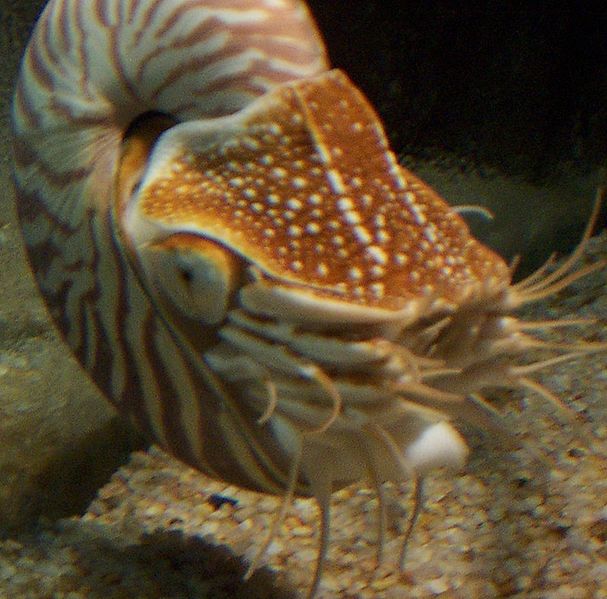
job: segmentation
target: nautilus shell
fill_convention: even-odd
[[[168,452],[213,477],[255,490],[284,496],[282,518],[293,495],[316,497],[322,513],[319,565],[310,593],[317,591],[329,534],[329,499],[333,491],[359,481],[381,491],[382,483],[418,479],[435,466],[461,466],[469,450],[456,426],[461,420],[503,435],[497,412],[481,394],[488,386],[527,387],[551,396],[527,376],[544,365],[598,347],[581,343],[563,347],[541,342],[530,334],[550,324],[521,322],[512,313],[523,304],[554,292],[596,266],[574,270],[581,248],[557,270],[542,270],[516,285],[511,282],[512,270],[500,257],[473,238],[461,216],[420,180],[397,163],[374,108],[343,72],[329,69],[320,35],[303,2],[296,0],[51,0],[40,18],[24,56],[12,110],[18,210],[32,268],[49,310],[76,357],[111,402]],[[556,352],[560,357],[534,361],[529,354],[538,350]]]

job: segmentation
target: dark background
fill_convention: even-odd
[[[383,118],[395,150],[407,160],[448,160],[463,168],[493,167],[507,175],[520,175],[537,182],[566,170],[587,171],[605,163],[607,155],[607,4],[591,2],[453,2],[442,0],[328,2],[324,0],[308,1],[323,33],[334,65],[343,68],[369,96]]]

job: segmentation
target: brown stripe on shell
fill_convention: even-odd
[[[53,37],[54,40],[59,42],[61,46],[61,50],[66,54],[70,55],[72,48],[72,43],[71,32],[69,26],[68,13],[66,7],[68,0],[59,0],[58,6],[56,8],[53,12],[55,21],[59,23],[59,26],[55,28],[57,33]]]
[[[139,91],[135,81],[134,82],[125,69],[125,65],[120,53],[120,47],[119,42],[120,32],[118,28],[112,28],[109,33],[110,44],[111,48],[111,63],[114,68],[114,71],[127,97],[123,97],[122,101],[127,105],[131,102],[135,104],[140,103],[144,101]]]
[[[144,18],[139,29],[135,32],[134,39],[136,45],[141,44],[143,37],[149,30],[152,23],[165,0],[153,0],[145,3],[147,6],[144,12]]]
[[[13,111],[18,113],[20,119],[24,119],[28,122],[22,124],[23,126],[32,129],[36,129],[40,127],[41,123],[41,119],[39,114],[33,107],[30,101],[29,95],[24,88],[24,80],[20,79],[17,84],[14,99]],[[16,128],[16,124],[13,120],[11,124],[13,130],[13,134],[17,133]]]
[[[84,180],[89,177],[93,170],[92,166],[86,167],[80,167],[71,171],[58,171],[48,164],[44,162],[39,155],[20,139],[16,138],[13,145],[15,160],[20,167],[36,166],[36,172],[40,175],[54,188],[62,188],[74,183]],[[42,195],[37,197],[38,203],[45,203],[45,199],[49,194],[47,189]]]
[[[83,272],[94,272],[93,285],[80,296],[80,320],[79,324],[81,341],[79,345],[71,345],[80,361],[87,369],[100,389],[105,393],[111,393],[111,370],[113,350],[112,345],[102,323],[98,308],[98,303],[101,297],[101,287],[104,283],[99,279],[100,249],[96,243],[94,228],[96,224],[93,212],[90,208],[85,222],[88,229],[89,242],[92,249],[92,255],[90,261],[83,265]],[[89,351],[89,343],[93,337],[95,341],[95,355],[91,363],[87,363],[87,355]],[[87,309],[95,321],[90,331],[88,320],[86,316]],[[69,331],[64,331],[64,336],[69,339]],[[67,305],[63,308],[67,311]]]
[[[168,444],[168,448],[171,453],[188,464],[196,464],[197,458],[193,452],[188,438],[181,425],[181,407],[179,398],[180,394],[178,389],[176,389],[166,371],[166,367],[161,355],[158,344],[161,340],[159,336],[163,334],[162,330],[158,328],[157,318],[150,318],[144,329],[143,344],[144,355],[154,373],[159,393],[157,400],[160,404],[161,410],[162,425],[164,430],[164,436]]]
[[[127,378],[135,377],[138,382],[137,388],[133,389],[137,394],[128,397],[124,394],[117,405],[129,415],[139,429],[148,439],[159,440],[159,436],[151,419],[146,400],[146,394],[141,383],[139,371],[134,362],[128,365],[133,369],[128,371]],[[154,318],[149,312],[144,321],[145,326]],[[141,361],[144,358],[140,355],[133,358],[137,361]],[[138,354],[140,350],[138,347]]]
[[[210,402],[208,411],[203,411],[200,424],[201,438],[205,440],[206,452],[202,459],[215,471],[221,473],[221,478],[226,481],[248,489],[272,493],[280,493],[285,487],[288,469],[288,461],[274,451],[275,441],[267,431],[260,428],[256,429],[253,435],[243,434],[256,420],[257,415],[247,411],[246,403],[238,403],[239,413],[237,417],[232,411],[221,408]],[[244,464],[243,456],[227,452],[225,438],[226,434],[220,416],[223,411],[225,420],[242,433],[242,442],[248,445],[249,456],[256,464],[257,469],[262,472],[263,478],[256,478]],[[233,393],[233,402],[239,402],[238,392]],[[232,393],[228,386],[224,392]],[[257,445],[256,450],[252,444]]]
[[[128,5],[126,22],[130,25],[132,25],[134,21],[136,13],[140,6],[140,0],[129,0]]]
[[[127,291],[137,284],[131,271],[113,235],[109,235],[109,248],[112,253],[114,262],[116,266],[116,276],[119,281],[117,299],[117,308],[115,316],[115,330],[120,353],[124,361],[125,376],[124,381],[124,387],[121,394],[117,396],[113,393],[108,394],[113,400],[117,408],[131,414],[135,415],[141,429],[149,438],[153,438],[153,433],[144,405],[144,393],[135,363],[139,347],[139,343],[129,340],[126,332],[127,324],[126,320],[131,308],[128,297]],[[108,353],[113,350],[109,348]]]
[[[149,96],[153,102],[158,96],[171,87],[175,85],[175,82],[190,74],[197,74],[213,65],[218,61],[237,57],[241,53],[240,49],[229,46],[225,46],[211,54],[206,54],[203,56],[195,56],[182,62],[166,73],[162,82]],[[249,73],[252,71],[244,71]]]
[[[56,28],[51,21],[52,17],[50,14],[46,14],[40,19],[39,26],[39,37],[44,41],[43,45],[48,56],[49,62],[55,69],[59,69],[62,75],[65,76],[66,74],[59,54],[54,47],[53,38],[57,35]]]
[[[111,26],[111,22],[108,13],[107,15],[108,7],[108,3],[103,0],[93,0],[94,4],[94,9],[93,13],[97,19],[98,23],[103,27],[108,28]]]
[[[56,233],[60,233],[66,237],[76,233],[77,229],[57,217],[55,213],[50,211],[45,200],[38,191],[28,192],[20,188],[17,192],[17,209],[20,218],[31,223],[32,223],[41,215],[52,224],[52,230]],[[41,244],[37,244],[33,247],[30,243],[28,246],[28,253],[32,249]]]
[[[54,77],[44,58],[41,53],[44,44],[35,44],[28,47],[27,57],[29,64],[29,70],[35,78],[40,86],[44,88],[49,92],[53,90]],[[46,22],[46,18],[42,17],[42,22]]]

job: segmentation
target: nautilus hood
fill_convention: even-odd
[[[139,187],[126,205],[123,225],[135,246],[143,246],[181,231],[216,240],[257,267],[263,274],[288,286],[301,284],[328,299],[389,309],[402,309],[408,299],[431,297],[450,302],[479,297],[503,283],[508,267],[493,253],[470,237],[466,224],[432,190],[400,166],[390,150],[381,123],[364,96],[339,69],[316,77],[286,84],[265,95],[235,115],[178,125],[161,135]]]

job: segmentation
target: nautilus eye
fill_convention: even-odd
[[[170,303],[170,307],[178,310],[183,314],[209,325],[217,324],[223,320],[240,276],[240,267],[238,259],[226,248],[213,241],[189,234],[175,234],[162,241],[148,245],[139,251],[140,260],[152,291],[163,304]]]

